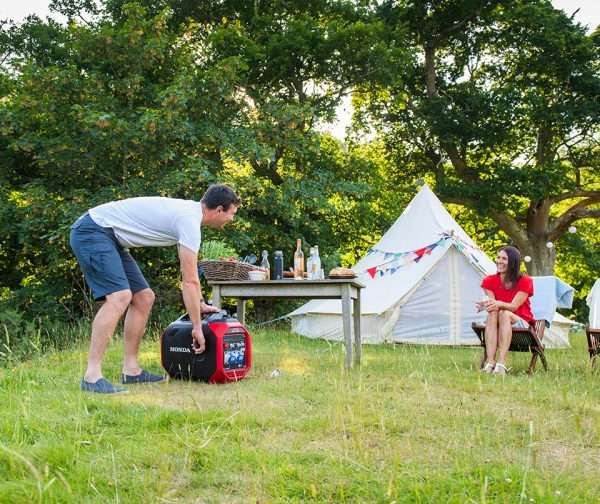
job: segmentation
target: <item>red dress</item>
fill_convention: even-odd
[[[494,293],[495,299],[504,302],[511,303],[517,293],[521,291],[526,293],[528,296],[521,306],[513,313],[530,324],[534,322],[534,318],[531,309],[530,298],[533,294],[533,282],[530,276],[522,275],[513,289],[506,289],[502,283],[499,272],[497,274],[486,276],[482,282],[481,287]]]

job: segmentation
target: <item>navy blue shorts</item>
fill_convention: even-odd
[[[119,244],[112,229],[98,226],[86,212],[71,226],[70,245],[78,261],[87,283],[91,289],[95,300],[104,299],[106,295],[123,290],[131,290],[133,294],[149,287],[139,267],[129,252]]]

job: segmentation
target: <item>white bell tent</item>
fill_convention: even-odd
[[[484,276],[495,271],[495,265],[475,244],[451,216],[428,186],[424,185],[401,215],[375,246],[352,268],[366,288],[361,293],[361,328],[363,343],[399,342],[456,345],[477,343],[477,339],[471,328],[471,322],[483,320],[484,315],[475,313],[475,302],[482,298],[481,281]],[[291,313],[292,331],[309,337],[342,340],[341,300],[313,300]]]
[[[589,315],[589,326],[593,328],[600,328],[600,278],[597,279],[592,288],[586,299],[587,304],[590,310]]]
[[[472,322],[484,322],[485,312],[477,313],[474,304],[484,296],[480,285],[483,277],[496,272],[496,264],[485,255],[451,216],[428,186],[424,185],[392,226],[379,241],[352,269],[357,273],[359,281],[366,286],[361,292],[361,330],[363,343],[399,342],[421,344],[460,345],[477,345],[479,341],[471,328]],[[341,300],[312,300],[290,314],[293,332],[312,338],[343,340]]]

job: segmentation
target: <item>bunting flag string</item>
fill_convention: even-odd
[[[383,263],[370,267],[363,271],[358,273],[360,275],[368,274],[371,278],[380,277],[389,274],[393,274],[400,269],[408,266],[417,263],[426,256],[431,254],[433,250],[440,246],[447,245],[451,243],[455,245],[459,251],[470,257],[475,263],[479,263],[478,257],[472,252],[480,249],[470,244],[450,231],[441,233],[439,239],[435,242],[415,250],[403,252],[394,252],[386,251],[374,248],[369,249],[367,255],[378,253],[383,255]]]

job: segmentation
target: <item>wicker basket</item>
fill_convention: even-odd
[[[248,272],[252,270],[261,270],[262,268],[244,262],[234,261],[210,260],[203,260],[198,262],[199,267],[208,281],[248,280]]]

